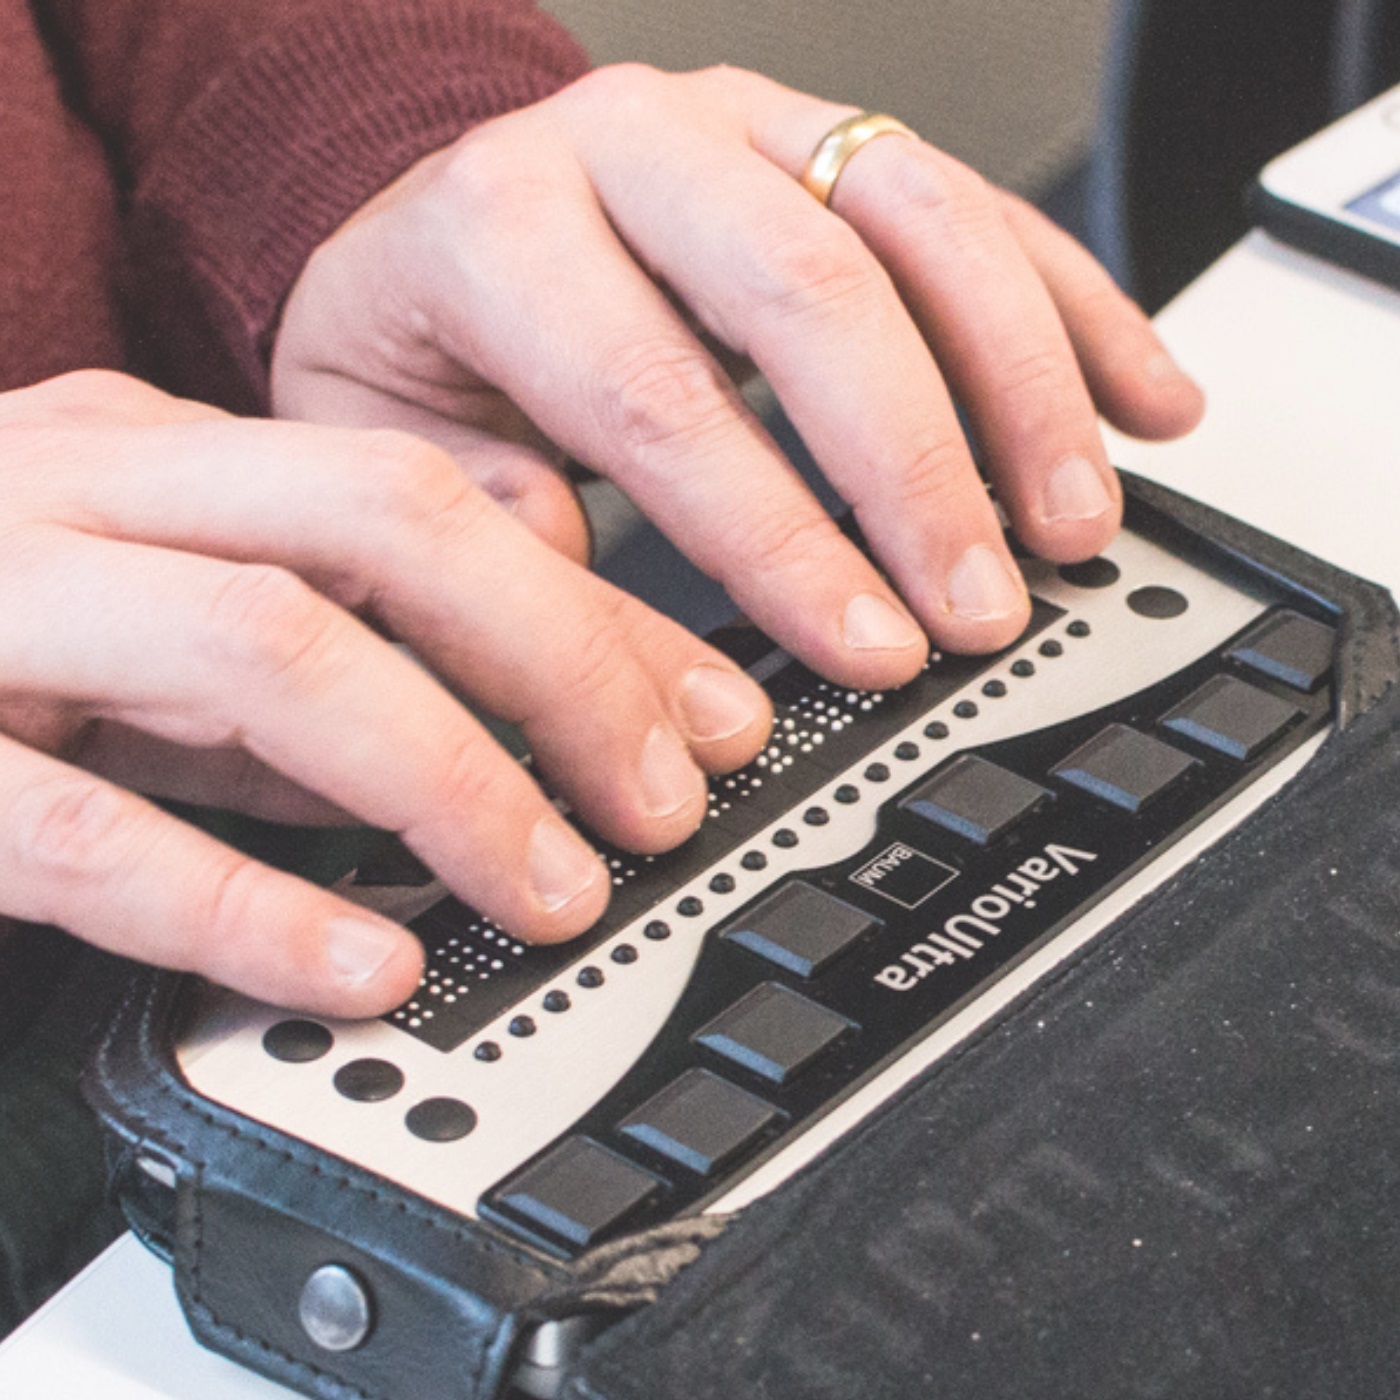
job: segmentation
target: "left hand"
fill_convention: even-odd
[[[274,409],[284,416],[399,427],[434,440],[548,540],[577,556],[587,541],[575,500],[556,466],[559,449],[616,482],[753,620],[814,668],[847,685],[890,686],[912,678],[933,642],[960,651],[1005,646],[1027,622],[1029,601],[958,423],[953,394],[966,409],[1016,533],[1034,551],[1060,561],[1092,556],[1118,527],[1121,497],[1098,432],[1096,409],[1139,436],[1172,436],[1193,426],[1202,408],[1199,391],[1172,363],[1145,319],[1085,252],[1035,211],[929,145],[899,136],[879,137],[853,155],[825,208],[796,182],[817,141],[851,110],[730,68],[675,76],[633,66],[599,70],[540,104],[491,121],[421,162],[351,219],[312,256],[288,303],[273,362]],[[767,377],[820,466],[854,512],[888,581],[840,535],[740,398],[711,345],[752,361]]]

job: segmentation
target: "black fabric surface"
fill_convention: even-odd
[[[875,1397],[1349,1397],[1393,1397],[1400,1384],[1400,711],[1395,693],[1337,737],[1296,784],[1102,939],[782,1191],[753,1205],[653,1304],[595,1342],[565,1391],[570,1400]]]

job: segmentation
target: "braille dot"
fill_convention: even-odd
[[[1090,624],[1083,620],[1075,620],[1068,624],[1066,631],[1069,636],[1079,639],[1089,636],[1091,632]]]
[[[635,947],[625,942],[616,946],[611,953],[611,957],[614,962],[623,965],[630,964],[636,962],[639,955]]]
[[[352,1101],[369,1103],[382,1101],[394,1096],[404,1085],[404,1075],[398,1067],[382,1059],[365,1058],[349,1062],[337,1071],[333,1079],[334,1088],[343,1097]]]
[[[518,1015],[509,1022],[508,1029],[511,1035],[520,1038],[526,1038],[533,1035],[536,1030],[536,1024],[531,1017],[524,1015]]]
[[[1058,572],[1061,578],[1072,585],[1080,588],[1093,589],[1109,587],[1119,579],[1120,573],[1118,566],[1111,561],[1102,557],[1095,557],[1088,560],[1060,566]]]
[[[843,784],[836,789],[833,795],[837,802],[847,805],[857,802],[861,796],[858,788],[850,784]]]
[[[1012,663],[1011,670],[1012,674],[1019,678],[1027,678],[1033,676],[1035,672],[1034,663],[1027,659],[1022,658]]]
[[[405,1124],[411,1133],[424,1141],[439,1142],[454,1141],[469,1134],[476,1127],[477,1115],[469,1106],[456,1099],[442,1097],[426,1100],[410,1109],[405,1118]]]
[[[1008,689],[1004,681],[996,678],[985,683],[982,688],[982,693],[989,698],[1003,698],[1007,693]]]
[[[789,849],[796,846],[800,840],[797,833],[788,828],[781,828],[774,832],[772,839],[774,845],[784,849]]]
[[[979,713],[977,704],[969,700],[965,700],[958,703],[953,710],[954,715],[961,719],[971,719],[976,717]]]
[[[762,851],[752,850],[745,853],[741,860],[743,868],[750,871],[760,871],[766,868],[768,861],[767,857]]]
[[[895,757],[902,761],[914,761],[920,756],[920,749],[918,745],[910,741],[900,742],[894,750]]]
[[[555,989],[547,992],[542,1001],[542,1005],[546,1011],[557,1014],[570,1010],[571,1002],[569,996],[561,990]]]
[[[670,937],[672,931],[670,925],[662,920],[653,920],[648,922],[643,931],[646,938],[652,941],[664,941]]]
[[[676,907],[678,913],[685,917],[690,918],[698,917],[704,910],[703,902],[697,896],[686,896],[679,901]]]
[[[319,1023],[297,1019],[282,1021],[269,1028],[261,1040],[265,1052],[273,1058],[286,1063],[305,1063],[317,1060],[329,1052],[335,1041],[329,1029]]]
[[[718,894],[724,894],[731,893],[735,887],[735,882],[733,877],[727,873],[721,872],[712,877],[709,883],[709,889]]]
[[[935,740],[946,739],[949,735],[950,731],[946,723],[939,721],[933,721],[926,725],[923,732],[927,738]]]
[[[586,989],[594,989],[603,985],[605,980],[602,970],[593,965],[582,968],[576,978],[577,984]]]
[[[1127,601],[1131,610],[1148,619],[1165,620],[1179,616],[1189,608],[1188,600],[1175,589],[1158,586],[1147,586],[1135,590],[1129,595]]]
[[[1045,658],[1057,658],[1063,654],[1063,646],[1057,639],[1048,639],[1040,644],[1038,651]]]
[[[890,776],[890,769],[884,763],[870,763],[865,770],[864,775],[867,780],[873,782],[883,782],[888,780]]]
[[[828,823],[830,819],[829,814],[825,809],[819,806],[814,806],[804,810],[803,819],[806,824],[813,826],[822,826]]]
[[[499,1045],[493,1041],[483,1041],[476,1046],[473,1053],[477,1060],[486,1063],[491,1063],[499,1060],[503,1053]]]

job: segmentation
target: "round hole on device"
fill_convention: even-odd
[[[1187,611],[1189,603],[1186,597],[1176,590],[1165,586],[1150,585],[1136,589],[1128,595],[1127,602],[1130,609],[1139,616],[1156,620],[1164,620],[1177,617]]]

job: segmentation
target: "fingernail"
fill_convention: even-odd
[[[535,825],[530,838],[528,852],[529,875],[537,902],[547,912],[554,913],[591,888],[601,876],[602,868],[599,858],[576,833],[555,817],[542,817]]]
[[[359,987],[371,982],[399,951],[405,934],[395,926],[375,921],[347,916],[332,918],[325,926],[325,954],[327,961],[341,982],[348,987]]]
[[[843,642],[852,649],[898,651],[924,643],[923,634],[913,620],[882,597],[863,592],[850,599],[843,617]]]
[[[640,778],[644,800],[649,814],[655,817],[669,816],[696,800],[703,792],[703,777],[678,737],[666,725],[658,724],[651,729],[645,742],[640,765]]]
[[[690,669],[683,679],[680,698],[687,729],[698,740],[721,740],[741,732],[753,724],[760,712],[754,696],[755,686],[745,675],[703,663]]]
[[[1072,522],[1094,519],[1108,511],[1114,503],[1097,468],[1084,457],[1072,456],[1063,461],[1050,476],[1044,491],[1042,517],[1048,523]]]
[[[951,613],[972,620],[1004,617],[1023,610],[1026,597],[1024,587],[1011,573],[999,554],[991,546],[980,544],[969,548],[953,567],[948,578],[947,605]]]

